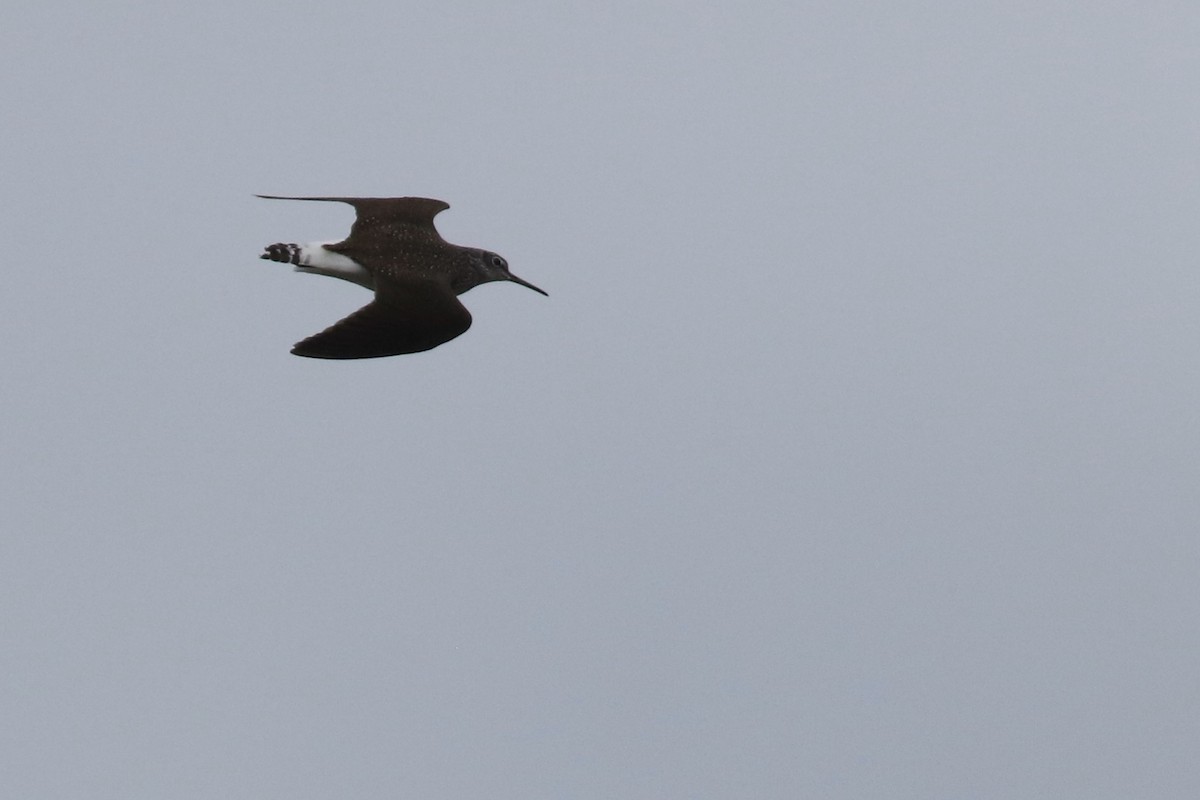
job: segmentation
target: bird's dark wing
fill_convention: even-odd
[[[291,352],[300,356],[330,359],[352,359],[380,357],[419,352],[431,349],[464,333],[471,326],[472,316],[449,288],[436,281],[411,279],[400,281],[388,281],[377,290],[375,300],[329,328],[296,344]]]
[[[279,199],[344,202],[355,208],[356,216],[350,235],[344,242],[329,247],[341,252],[345,249],[359,249],[374,250],[381,242],[389,242],[394,246],[395,240],[426,240],[441,241],[433,222],[435,216],[450,206],[443,201],[429,198],[409,197],[393,198],[327,197],[292,197],[256,195],[266,199]]]

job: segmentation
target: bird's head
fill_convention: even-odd
[[[494,281],[510,281],[547,296],[547,292],[512,274],[509,270],[508,263],[501,255],[485,250],[475,250],[472,254],[476,273],[478,278],[476,284]]]

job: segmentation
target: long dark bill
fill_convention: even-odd
[[[514,275],[509,274],[509,280],[546,296],[548,296],[548,293],[532,284]]]

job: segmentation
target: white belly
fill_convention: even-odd
[[[355,261],[343,255],[326,249],[325,243],[312,243],[299,246],[298,257],[299,263],[294,266],[295,271],[329,276],[349,281],[373,291],[375,287],[372,274]]]

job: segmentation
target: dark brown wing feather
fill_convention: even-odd
[[[449,208],[449,204],[437,199],[413,197],[389,198],[333,197],[293,197],[256,195],[265,199],[278,199],[343,202],[355,208],[356,219],[346,240],[327,247],[338,252],[356,251],[373,251],[383,247],[394,246],[397,241],[442,241],[434,225],[434,216]]]
[[[419,352],[431,349],[464,333],[471,325],[471,315],[449,288],[434,280],[406,280],[387,283],[377,291],[375,300],[329,328],[296,344],[291,352],[300,356],[331,359],[373,358]]]
[[[275,199],[341,202],[349,204],[359,211],[366,209],[376,216],[384,218],[401,219],[417,224],[432,225],[434,217],[440,212],[449,208],[449,204],[437,199],[414,197],[386,198],[351,197],[302,197],[255,195],[264,199]]]

